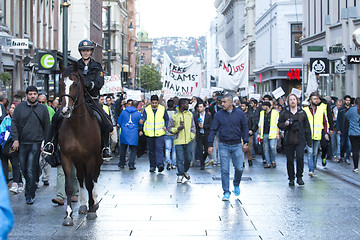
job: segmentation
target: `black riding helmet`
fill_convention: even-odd
[[[88,40],[84,39],[86,40],[82,40],[79,44],[78,47],[79,53],[82,50],[87,50],[85,49],[94,50],[94,45],[92,41]]]

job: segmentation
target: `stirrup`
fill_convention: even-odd
[[[54,144],[51,142],[49,142],[45,144],[43,148],[43,153],[47,155],[53,155],[54,151]],[[47,151],[47,149],[48,149],[51,148],[51,151]]]

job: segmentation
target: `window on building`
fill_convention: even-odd
[[[294,58],[302,57],[302,50],[301,46],[299,42],[302,35],[302,24],[298,24],[298,23],[296,24],[291,24],[291,57]]]

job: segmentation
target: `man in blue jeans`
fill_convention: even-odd
[[[234,194],[239,197],[240,193],[240,189],[239,187],[243,170],[243,151],[246,152],[248,148],[249,135],[248,122],[247,118],[243,111],[233,105],[233,98],[231,94],[226,94],[221,98],[222,105],[222,109],[215,114],[210,131],[210,134],[208,139],[209,143],[208,153],[211,155],[214,151],[213,146],[215,134],[218,134],[219,138],[219,150],[221,169],[221,178],[223,191],[224,195],[222,199],[224,201],[228,201],[230,197],[229,185],[230,179],[230,160],[231,158],[235,169],[235,174],[233,183],[234,187]]]
[[[50,128],[50,120],[48,110],[46,106],[38,103],[38,89],[34,86],[29,86],[26,90],[26,95],[27,101],[19,103],[15,109],[14,112],[11,125],[11,134],[14,141],[12,148],[16,151],[19,151],[20,166],[26,181],[25,196],[27,204],[33,204],[34,202],[36,188],[36,181],[38,177],[39,165],[39,159],[41,148],[41,142],[45,139],[49,132]]]

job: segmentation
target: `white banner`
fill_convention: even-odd
[[[126,90],[127,99],[135,100],[137,101],[141,101],[141,99],[142,101],[141,96],[144,95],[140,90],[128,90],[127,92]]]
[[[212,90],[208,88],[202,88],[200,94],[200,96],[199,97],[204,100],[206,96],[208,99],[212,97]]]
[[[235,90],[238,88],[248,88],[248,73],[249,69],[248,64],[248,44],[235,56],[231,58],[228,55],[219,43],[219,86],[223,87],[224,89]]]
[[[104,76],[104,85],[101,90],[100,93],[101,95],[106,94],[121,92],[121,87],[122,87],[120,74],[116,75],[110,76]]]
[[[201,63],[196,63],[195,58],[189,65],[183,66],[176,65],[172,63],[168,55],[164,53],[163,85],[164,95],[183,97],[199,96],[201,87]]]
[[[281,87],[280,87],[276,89],[272,92],[272,93],[275,98],[276,99],[277,99],[283,96],[284,94],[285,96],[285,93]]]

